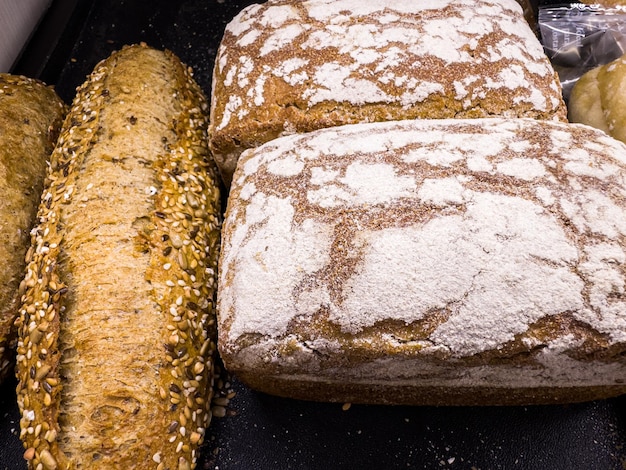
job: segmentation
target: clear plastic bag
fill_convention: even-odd
[[[556,6],[543,6],[539,8],[538,21],[542,41],[545,50],[560,78],[563,88],[563,95],[567,102],[572,88],[580,76],[593,68],[611,62],[626,53],[626,7],[609,8],[596,5],[588,5],[577,3]]]

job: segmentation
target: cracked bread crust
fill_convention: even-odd
[[[370,403],[437,404],[525,404],[571,402],[618,395],[626,391],[626,146],[588,126],[535,120],[490,118],[356,124],[280,138],[244,153],[234,177],[224,224],[218,300],[219,346],[225,365],[253,389],[297,398]]]
[[[240,153],[282,135],[351,123],[424,118],[471,118],[497,116],[566,120],[566,111],[558,78],[516,0],[488,0],[478,4],[470,0],[439,2],[408,2],[397,0],[373,2],[312,0],[308,1],[275,0],[246,8],[227,26],[217,55],[213,78],[210,135],[211,150],[225,180],[229,183]]]

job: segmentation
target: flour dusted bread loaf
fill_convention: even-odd
[[[566,110],[562,101],[560,83],[531,27],[525,20],[521,8],[515,0],[443,1],[272,0],[245,9],[228,24],[217,55],[213,78],[210,141],[211,150],[225,179],[229,183],[240,152],[282,135],[350,123],[422,118],[450,118],[502,116],[565,120]]]
[[[24,274],[25,263],[24,259],[30,240],[30,231],[34,223],[46,171],[46,164],[51,153],[65,113],[65,106],[53,89],[38,81],[22,76],[0,73],[0,257],[2,264],[0,271],[0,382],[13,372],[13,353],[15,334],[13,325],[18,313],[19,303],[18,286]]]
[[[620,395],[626,391],[626,146],[588,126],[527,119],[422,120],[348,125],[284,137],[243,153],[233,180],[222,235],[218,297],[219,348],[226,367],[251,387],[265,392],[304,399],[374,403],[451,405],[462,404],[520,404],[570,402]]]
[[[172,54],[137,45],[125,47],[99,64],[78,91],[51,159],[50,170],[38,213],[38,224],[33,233],[20,314],[17,359],[21,436],[29,466],[36,469],[194,469],[209,418],[215,342],[213,301],[220,221],[218,175],[206,144],[208,105],[186,67]]]
[[[573,122],[583,123],[597,128],[626,143],[626,55],[607,64],[593,69],[582,76],[573,87],[569,101],[569,119]]]

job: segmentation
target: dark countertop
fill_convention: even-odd
[[[213,420],[198,469],[242,470],[325,469],[419,469],[626,470],[626,397],[574,405],[523,407],[400,407],[355,405],[344,411],[341,404],[312,403],[278,398],[254,392],[234,380],[233,386],[238,395],[229,403],[227,417]],[[195,70],[195,78],[208,95],[214,56],[225,25],[248,2],[205,0],[56,0],[14,71],[37,77],[55,85],[62,98],[71,103],[75,89],[98,62],[123,45],[143,41],[154,47],[170,49]],[[19,415],[15,401],[15,381],[0,385],[0,469],[26,469],[19,440]]]

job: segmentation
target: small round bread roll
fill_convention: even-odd
[[[611,63],[598,67],[584,74],[573,87],[569,102],[569,121],[586,124],[601,130],[619,140],[626,142],[626,54]]]

